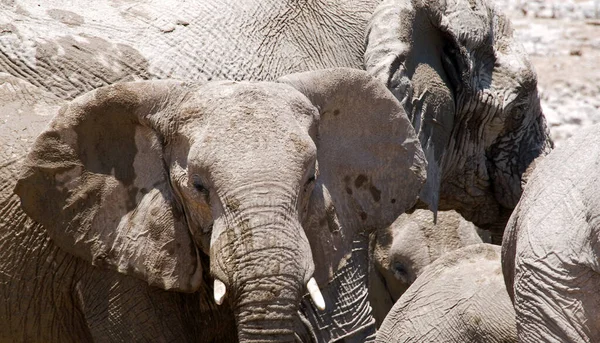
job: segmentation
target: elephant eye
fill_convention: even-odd
[[[526,109],[526,105],[522,104],[514,107],[512,114],[513,119],[516,120],[520,120],[524,117],[524,113]]]
[[[399,263],[397,262],[393,264],[393,272],[397,279],[398,278],[399,279],[403,279],[403,280],[408,278],[408,271],[402,263]]]
[[[316,180],[316,176],[314,174],[308,178],[306,183],[304,187],[304,191],[308,193],[313,191],[314,188]]]
[[[210,195],[209,194],[209,190],[198,180],[194,180],[193,183],[194,188],[200,193],[206,196]]]

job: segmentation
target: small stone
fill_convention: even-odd
[[[175,30],[175,26],[172,24],[166,24],[166,25],[160,28],[160,31],[164,33],[169,33],[174,31]]]
[[[582,52],[580,49],[576,49],[572,50],[568,53],[572,56],[582,56],[583,53]]]

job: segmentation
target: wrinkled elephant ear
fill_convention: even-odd
[[[35,142],[24,164],[23,171],[15,189],[27,214],[44,226],[56,245],[64,250],[89,262],[146,280],[149,284],[164,288],[192,292],[200,286],[202,272],[199,257],[169,183],[163,152],[165,137],[170,137],[173,127],[168,108],[183,99],[191,86],[173,81],[150,81],[118,84],[94,90],[65,105]]]
[[[314,221],[315,226],[322,223],[330,229],[321,230],[331,234],[348,235],[344,239],[351,240],[363,229],[378,229],[388,226],[402,213],[413,206],[424,181],[426,162],[414,131],[401,105],[381,83],[363,71],[351,69],[332,69],[288,75],[279,80],[291,85],[305,95],[319,111],[319,117],[316,138],[318,169],[317,185],[311,199],[310,211],[322,214],[309,213],[319,219]],[[333,271],[339,266],[332,265]],[[335,250],[330,247],[322,250]],[[339,260],[335,258],[327,261]]]
[[[435,26],[433,7],[437,6],[437,2],[431,3],[414,0],[386,0],[377,7],[370,21],[367,33],[367,45],[364,57],[366,71],[385,84],[403,105],[413,124],[418,135],[428,162],[427,181],[420,195],[421,200],[427,203],[435,214],[438,208],[443,158],[450,140],[455,117],[455,100],[456,88],[460,82],[461,73],[459,65],[462,61],[454,55],[455,46],[448,33]]]

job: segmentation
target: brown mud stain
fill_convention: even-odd
[[[73,12],[68,11],[59,9],[51,9],[46,12],[50,17],[61,22],[62,23],[74,27],[79,26],[85,23],[85,21],[83,17]]]

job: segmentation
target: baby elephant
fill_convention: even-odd
[[[371,262],[369,280],[369,297],[379,326],[394,304],[422,272],[424,268],[446,253],[450,252],[468,245],[483,243],[478,233],[478,229],[455,211],[438,212],[437,223],[434,225],[433,214],[430,210],[417,210],[410,214],[403,214],[390,226],[372,235],[370,248]],[[489,235],[485,242],[489,242]]]
[[[516,325],[514,311],[503,282],[500,259],[500,247],[484,243],[464,247],[446,254],[427,267],[394,306],[383,322],[377,334],[376,342],[461,342],[516,342]]]

